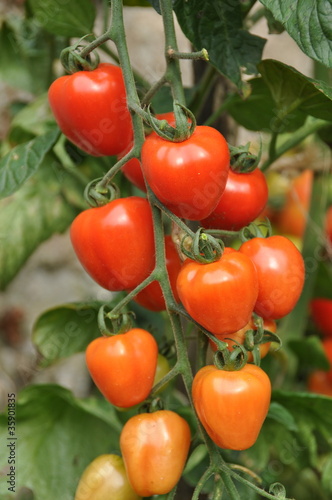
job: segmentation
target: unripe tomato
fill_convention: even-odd
[[[84,471],[81,477],[76,491],[74,500],[141,500],[141,497],[135,493],[130,484],[127,477],[123,461],[121,457],[113,454],[105,454],[99,456],[90,463]]]
[[[310,305],[312,317],[314,322],[321,331],[323,335],[328,337],[332,337],[332,300],[325,298],[315,298],[311,301]]]
[[[307,221],[313,178],[313,171],[309,170],[306,170],[292,181],[291,187],[286,197],[285,203],[283,207],[276,217],[275,222],[279,232],[293,235],[298,237],[302,237],[304,233]]]
[[[161,311],[167,309],[161,288],[158,282],[154,281],[137,294],[134,300],[143,307],[152,311]],[[166,265],[171,287],[176,301],[179,302],[179,299],[176,287],[177,276],[181,268],[181,261],[171,236],[167,235],[165,238],[165,251]]]
[[[144,192],[146,192],[146,188],[141,166],[141,161],[137,158],[133,158],[127,162],[121,169],[126,178],[134,185],[140,189]],[[157,113],[156,118],[160,120],[166,120],[171,126],[175,126],[175,117],[174,112],[166,112],[168,113],[158,114]],[[118,155],[118,159],[120,159],[128,153],[132,146],[131,142],[126,149]]]
[[[155,133],[146,138],[142,151],[142,167],[146,179],[152,190],[160,201],[177,216],[191,220],[200,220],[208,216],[215,208],[225,188],[229,169],[230,156],[227,143],[223,136],[215,129],[205,126],[197,126],[191,137],[183,142],[173,142],[164,140]]]
[[[86,271],[100,286],[112,291],[129,290],[133,289],[145,279],[153,270],[155,263],[155,251],[152,214],[148,200],[134,196],[112,201],[102,207],[90,208],[80,213],[73,222],[70,230],[70,234],[73,247],[79,260]]]
[[[268,200],[268,189],[266,180],[264,174],[258,169],[248,173],[237,173],[230,168],[225,189],[216,207],[209,216],[201,221],[202,227],[230,230],[238,230],[255,220],[262,212]]]
[[[311,373],[308,378],[307,384],[309,391],[320,394],[332,397],[332,383],[328,376],[328,372],[318,370]]]
[[[112,64],[102,63],[93,71],[79,71],[71,75],[63,76],[55,80],[50,87],[48,95],[51,108],[61,130],[67,138],[88,154],[95,156],[103,156],[116,155],[125,149],[132,139],[133,133],[131,117],[126,102],[126,92],[121,68]]]
[[[304,262],[301,254],[294,244],[288,238],[278,235],[265,238],[254,238],[242,244],[239,251],[251,259],[255,266],[257,271],[258,281],[258,298],[254,309],[256,313],[264,318],[277,319],[281,318],[289,313],[295,306],[301,294],[305,277],[305,273]]]
[[[153,388],[158,382],[160,382],[163,378],[170,370],[170,365],[168,359],[164,356],[160,354],[158,354],[157,365],[153,384]]]
[[[218,339],[228,343],[228,350],[231,351],[235,348],[237,344],[243,345],[246,338],[246,332],[249,330],[258,330],[252,317],[247,325],[241,329],[236,332],[228,334],[222,335],[217,335]],[[266,319],[264,322],[264,329],[274,333],[276,333],[276,329],[277,329],[275,321]],[[267,342],[259,345],[260,355],[261,359],[265,357],[269,351],[271,342]],[[208,340],[213,351],[217,351],[217,346],[212,340]],[[253,359],[253,354],[248,351],[248,357],[247,361],[252,363]]]
[[[152,413],[143,413],[130,418],[123,427],[120,437],[120,446],[126,469],[128,478],[135,492],[144,497],[166,494],[177,484],[181,476],[189,451],[191,436],[189,425],[185,420],[173,411],[162,410]]]
[[[243,368],[237,371],[218,370],[214,365],[205,366],[195,374],[192,388],[193,402],[199,418],[206,431],[213,441],[221,448],[235,450],[244,450],[251,447],[255,442],[268,412],[271,395],[271,386],[269,378],[260,367],[247,363]]]
[[[114,405],[123,408],[131,407],[145,400],[153,387],[157,364],[158,354],[158,346],[153,336],[144,329],[134,328],[123,334],[119,334],[107,337],[100,337],[92,341],[86,349],[86,363],[91,376],[97,387],[107,400]]]
[[[249,322],[257,299],[258,285],[255,267],[248,257],[230,248],[226,248],[222,256],[219,260],[209,264],[203,264],[187,259],[184,262],[177,279],[177,289],[181,302],[191,317],[206,329],[218,336],[236,331],[243,327]]]

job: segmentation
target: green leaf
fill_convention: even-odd
[[[292,67],[274,60],[264,60],[257,66],[269,89],[281,115],[289,115],[295,111],[300,111],[306,114],[323,120],[332,121],[332,88],[324,82],[312,79],[305,76]]]
[[[312,336],[299,340],[295,339],[288,342],[288,345],[298,358],[299,366],[301,366],[301,369],[318,370],[329,370],[330,364],[327,358],[321,341],[318,336],[312,335]]]
[[[254,35],[243,29],[240,0],[193,0],[189,2],[185,0],[175,0],[174,9],[180,25],[184,33],[198,51],[204,48],[208,51],[210,63],[219,71],[233,82],[240,90],[243,84],[241,76],[243,67],[248,74],[257,74],[257,65],[261,59],[262,53],[266,40]]]
[[[59,306],[46,311],[38,318],[33,328],[33,341],[42,357],[41,364],[44,368],[59,360],[70,356],[75,353],[84,351],[90,342],[94,339],[100,336],[100,334],[97,323],[97,317],[98,311],[102,304],[101,302],[93,302],[89,303],[71,303]]]
[[[248,130],[259,131],[273,131],[275,127],[276,121],[279,114],[277,105],[273,98],[270,90],[263,78],[254,78],[249,81],[251,91],[249,95],[244,98],[237,94],[235,94],[229,98],[226,104],[226,108],[229,113],[237,122]],[[281,124],[278,125],[280,132],[288,132],[296,130],[303,125],[306,118],[305,114],[297,110],[286,117]]]
[[[100,418],[100,414],[104,414],[106,410],[104,400],[96,401],[92,404],[83,404],[66,389],[59,386],[47,385],[28,386],[20,393],[17,403],[16,412],[17,421],[16,478],[16,490],[24,486],[33,490],[35,500],[55,499],[72,500],[79,479],[85,467],[96,457],[100,454],[119,451],[118,439],[119,435],[119,423],[114,418],[114,409],[108,404],[109,411],[112,416],[107,423],[106,418]],[[1,449],[6,450],[7,439],[8,435],[6,415],[1,415],[0,420],[0,435]],[[0,460],[0,469],[7,468],[7,453],[2,453]],[[6,493],[7,487],[6,483],[0,482],[0,496]],[[101,408],[96,410],[100,402]]]
[[[0,198],[4,198],[12,194],[20,188],[24,182],[28,179],[35,173],[42,163],[46,155],[55,143],[60,133],[58,129],[49,132],[44,135],[36,137],[27,143],[19,145],[15,147],[0,160]]]
[[[38,22],[49,32],[57,35],[69,37],[81,37],[92,32],[96,15],[96,9],[94,3],[90,0],[70,0],[70,4],[59,0],[29,0],[29,4]]]
[[[332,5],[330,0],[284,0],[280,1],[270,0],[259,0],[263,5],[271,11],[275,19],[281,23],[296,42],[305,54],[329,67],[332,67]]]
[[[322,485],[324,489],[328,494],[332,495],[332,452],[327,458],[325,462],[324,463],[322,470]]]
[[[39,244],[55,233],[60,233],[66,230],[79,211],[68,203],[64,196],[68,174],[62,170],[57,161],[51,155],[46,157],[38,172],[19,190],[12,196],[0,201],[0,289],[4,289]]]
[[[288,410],[278,403],[274,401],[270,405],[269,411],[267,417],[272,419],[282,424],[286,428],[291,431],[297,431],[298,429],[297,425],[292,415]]]

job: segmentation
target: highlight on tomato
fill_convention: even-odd
[[[324,336],[328,337],[332,337],[332,299],[325,298],[319,297],[314,297],[310,303],[310,307],[312,318],[316,326],[317,326]]]
[[[296,246],[287,238],[283,236],[276,235],[265,238],[256,237],[242,244],[239,251],[251,259],[257,271],[258,283],[258,296],[254,311],[260,316],[264,318],[277,319],[281,318],[288,314],[295,306],[301,294],[303,288],[305,276],[305,270],[303,258]]]
[[[191,220],[200,220],[208,216],[215,208],[225,188],[229,169],[230,155],[226,140],[217,130],[207,126],[197,126],[191,137],[185,141],[179,142],[166,141],[154,133],[147,137],[142,147],[142,168],[147,182],[158,199],[170,210],[179,217]]]
[[[258,284],[256,270],[250,258],[243,254],[231,248],[226,248],[219,260],[208,264],[202,264],[189,259],[185,260],[179,273],[177,281],[177,288],[180,299],[185,309],[195,321],[215,335],[229,334],[241,329],[249,322],[257,299],[258,291]]]
[[[75,495],[74,500],[141,500],[141,497],[134,491],[129,482],[127,477],[123,460],[120,456],[113,454],[104,454],[95,458],[85,469],[79,481]]]
[[[181,268],[181,260],[179,256],[175,245],[170,234],[164,237],[165,245],[165,253],[166,265],[170,283],[174,298],[176,302],[180,301],[177,291],[176,285],[177,277]],[[136,302],[147,309],[154,311],[162,311],[166,309],[166,304],[160,285],[158,281],[154,281],[137,294],[134,300]]]
[[[88,370],[95,384],[106,399],[115,406],[122,408],[128,408],[144,401],[150,393],[153,386],[156,372],[158,356],[158,346],[154,338],[148,331],[138,328],[134,328],[125,333],[100,337],[92,341],[86,349],[86,362]]]
[[[137,494],[143,497],[166,494],[171,491],[178,482],[182,474],[188,455],[191,439],[191,433],[188,423],[175,412],[168,410],[160,410],[152,413],[141,413],[131,418],[125,423],[120,436],[120,446],[125,465],[128,478],[133,488]]]
[[[201,225],[206,228],[210,228],[230,230],[238,230],[247,225],[258,217],[265,208],[268,198],[268,186],[264,175],[258,168],[251,172],[245,173],[236,172],[230,169],[224,192],[222,194],[217,206],[209,216],[201,221]]]
[[[247,364],[239,370],[231,371],[219,369],[212,365],[208,365],[200,369],[195,375],[192,388],[193,402],[199,418],[206,431],[213,441],[221,448],[235,450],[244,450],[250,448],[256,441],[268,411],[271,397],[271,384],[269,378],[261,368],[252,364]]]
[[[151,209],[148,200],[135,196],[113,200],[102,207],[90,208],[80,213],[74,220],[70,229],[70,236],[75,253],[86,272],[102,287],[111,291],[132,290],[148,277],[155,265],[155,250],[153,226]]]
[[[222,335],[216,335],[217,338],[223,341],[228,343],[228,350],[232,352],[238,344],[243,345],[245,341],[246,337],[246,333],[250,330],[257,330],[258,328],[253,317],[249,321],[247,325],[241,329],[233,333]],[[276,334],[277,327],[276,322],[272,320],[266,319],[263,324],[263,329]],[[268,353],[270,348],[271,342],[265,342],[259,344],[260,358],[264,358]],[[213,351],[217,351],[217,345],[209,338],[209,343]],[[253,356],[252,352],[248,351],[247,354],[248,355],[247,362],[253,362]]]
[[[122,152],[132,140],[133,132],[131,116],[127,106],[125,86],[121,67],[108,63],[101,63],[96,69],[89,71],[79,71],[70,75],[62,76],[54,81],[49,89],[48,95],[50,106],[59,127],[65,136],[83,151],[94,156],[107,156],[116,155]]]

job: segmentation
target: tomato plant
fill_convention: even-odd
[[[152,389],[156,372],[158,353],[158,346],[153,336],[145,330],[138,328],[134,328],[123,334],[119,334],[109,337],[100,337],[92,341],[88,346],[86,352],[86,364],[93,380],[100,391],[108,401],[117,406],[126,408],[133,406],[145,400]]]
[[[87,467],[84,471],[77,487],[74,500],[107,500],[111,498],[114,500],[140,500],[141,498],[133,490],[128,480],[122,458],[120,456],[112,454],[104,454],[94,459]]]
[[[70,234],[73,247],[80,262],[89,275],[100,285],[109,290],[115,291],[132,289],[150,274],[153,269],[155,261],[155,251],[151,209],[147,201],[139,197],[134,196],[126,198],[117,199],[101,207],[90,208],[82,212],[76,217],[71,226]]]
[[[146,138],[142,150],[142,169],[149,185],[159,200],[176,215],[191,220],[199,220],[208,216],[216,206],[225,188],[228,174],[230,157],[227,143],[221,133],[210,127],[198,126],[190,138],[181,142],[167,142],[156,134],[152,134]]]
[[[122,430],[120,438],[120,446],[129,480],[134,490],[143,497],[169,493],[177,483],[182,473],[188,454],[191,438],[190,428],[186,421],[175,412],[167,410],[161,410],[153,413],[145,413],[137,415],[128,420]]]
[[[301,294],[305,277],[304,264],[302,256],[300,252],[288,238],[276,235],[266,238],[254,238],[242,244],[239,251],[251,259],[254,264],[257,271],[258,281],[258,296],[254,311],[265,318],[278,319],[288,314],[295,306]]]
[[[53,82],[49,90],[49,100],[53,113],[60,128],[67,137],[82,150],[91,155],[98,156],[114,155],[122,152],[131,141],[133,132],[130,114],[126,102],[126,92],[121,68],[113,64],[103,63],[92,71],[79,71],[71,75],[62,76]]]
[[[179,255],[173,242],[172,237],[168,235],[165,238],[165,261],[172,291],[176,301],[179,302],[179,299],[176,286],[177,277],[181,267],[181,261]],[[148,309],[154,311],[161,311],[166,309],[166,306],[162,291],[158,282],[154,281],[141,291],[137,295],[134,300],[139,304]]]
[[[230,248],[226,248],[221,258],[209,264],[202,264],[188,259],[184,262],[177,279],[177,289],[181,302],[190,315],[202,326],[216,335],[221,335],[237,331],[248,323],[257,299],[258,287],[256,271],[250,259],[244,255]]]
[[[218,370],[214,365],[208,365],[199,370],[194,378],[192,391],[194,404],[199,417],[205,429],[213,441],[222,449],[243,450],[252,446],[257,439],[259,432],[268,412],[271,395],[271,385],[268,377],[262,369],[254,365],[247,364],[241,369],[237,371]]]
[[[239,173],[230,169],[225,188],[217,205],[213,211],[207,218],[202,220],[201,223],[204,227],[231,230],[236,230],[240,229],[256,219],[264,209],[268,199],[268,189],[266,179],[263,173],[258,168],[248,173]]]

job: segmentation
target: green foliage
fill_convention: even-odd
[[[272,12],[275,19],[281,23],[303,51],[308,56],[324,64],[329,67],[332,67],[332,8],[330,0],[285,0],[278,2],[274,0],[259,0],[263,5]]]
[[[312,335],[312,336],[299,340],[293,340],[288,342],[288,345],[295,354],[302,369],[306,367],[311,370],[327,370],[331,367],[327,359],[319,337]]]

